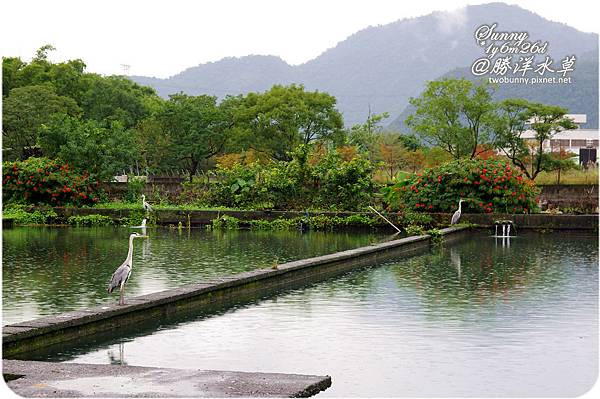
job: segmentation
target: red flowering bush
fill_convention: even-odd
[[[463,212],[476,213],[529,213],[536,209],[536,196],[539,192],[534,183],[523,177],[521,173],[511,167],[507,161],[490,159],[484,160],[456,160],[444,165],[426,170],[422,173],[414,174],[385,189],[384,197],[389,207],[397,209],[401,208],[429,212],[452,212],[458,208],[458,202],[461,198],[467,200],[462,204]]]
[[[3,198],[5,202],[11,202],[37,204],[47,204],[53,206],[59,206],[68,204],[77,206],[94,204],[97,200],[98,182],[90,178],[86,172],[82,173],[72,169],[68,164],[61,164],[54,160],[43,158],[36,158],[32,157],[24,161],[10,162],[3,163]]]

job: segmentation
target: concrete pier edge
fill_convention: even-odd
[[[207,370],[194,370],[99,364],[56,363],[14,360],[3,360],[3,374],[8,377],[6,383],[11,390],[22,397],[310,397],[331,386],[331,377],[310,375]]]
[[[276,269],[260,269],[222,277],[210,279],[173,289],[126,299],[126,305],[120,306],[115,303],[89,308],[3,326],[3,357],[14,358],[21,354],[135,323],[177,313],[194,311],[211,304],[254,299],[282,289],[299,287],[388,259],[402,255],[410,255],[429,247],[431,240],[429,234],[404,238],[322,256],[294,261],[278,265]],[[445,241],[457,240],[461,233],[467,230],[463,227],[454,227],[439,230]]]

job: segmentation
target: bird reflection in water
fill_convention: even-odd
[[[461,259],[460,254],[456,248],[452,247],[450,249],[450,258],[452,265],[456,268],[458,275],[459,280],[461,276]]]
[[[113,350],[108,350],[108,357],[110,364],[115,365],[127,365],[127,363],[124,358],[124,342],[122,341],[120,342],[119,343],[119,347],[118,356],[116,355],[115,354]]]

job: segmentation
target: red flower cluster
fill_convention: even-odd
[[[533,184],[525,179],[505,161],[496,159],[480,160],[459,160],[428,170],[421,175],[414,175],[396,183],[388,192],[386,199],[391,206],[398,209],[403,207],[434,212],[453,212],[456,208],[460,197],[466,200],[463,204],[463,212],[478,212],[483,213],[502,212],[509,212],[518,213],[527,212],[536,206],[535,199],[537,190]]]
[[[81,205],[92,204],[98,201],[97,190],[97,181],[91,178],[87,172],[81,173],[70,168],[68,164],[60,164],[53,160],[42,158],[30,158],[24,161],[3,163],[3,196],[5,201],[15,200],[20,201],[25,200],[29,203],[36,204],[64,205],[68,204],[80,206]]]

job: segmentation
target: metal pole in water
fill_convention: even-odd
[[[371,206],[368,206],[371,210],[377,214],[393,227],[399,232],[397,233],[401,233],[401,230],[390,221],[381,214]]]
[[[497,238],[498,234],[498,224],[496,224],[495,227],[495,235]]]
[[[507,236],[511,237],[510,236],[510,232],[511,224],[508,224],[507,231]]]
[[[504,237],[506,236],[505,231],[506,225],[504,224],[502,224],[502,236]]]

